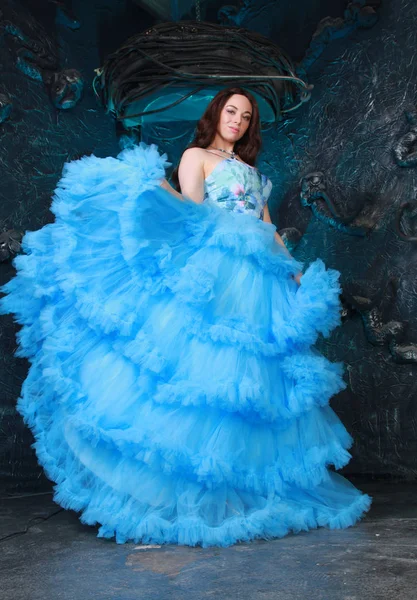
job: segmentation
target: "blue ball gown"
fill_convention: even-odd
[[[328,467],[340,468],[349,461],[352,439],[328,403],[331,396],[343,389],[342,365],[330,362],[312,347],[319,334],[327,335],[340,321],[338,271],[328,270],[318,259],[305,270],[299,287],[292,277],[303,265],[287,255],[274,239],[275,227],[260,220],[271,189],[271,181],[256,169],[232,159],[221,160],[205,181],[205,202],[181,201],[159,185],[169,164],[154,145],[140,144],[122,151],[117,158],[91,156],[66,164],[51,205],[56,221],[24,236],[24,253],[14,259],[17,275],[2,288],[1,312],[12,312],[20,325],[18,356],[27,357],[31,364],[17,406],[34,435],[37,458],[54,485],[54,500],[62,506],[79,512],[82,523],[99,526],[98,536],[124,541],[224,546],[257,538],[269,539],[321,526],[336,529],[353,525],[370,506],[371,499]]]

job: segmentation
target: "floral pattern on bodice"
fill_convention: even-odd
[[[211,202],[229,211],[254,215],[259,219],[263,219],[263,212],[272,188],[272,182],[257,169],[233,158],[226,158],[217,163],[213,170],[205,180],[205,186],[204,202]]]

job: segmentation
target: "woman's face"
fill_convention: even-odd
[[[235,94],[228,98],[228,99],[220,114],[217,132],[221,137],[229,142],[234,143],[243,137],[249,126],[252,113],[252,105],[248,98],[239,94]]]

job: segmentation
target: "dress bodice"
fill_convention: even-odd
[[[233,158],[226,158],[217,163],[213,170],[205,180],[205,189],[204,202],[216,203],[220,207],[232,212],[252,214],[261,220],[263,216],[263,211],[272,189],[272,182],[256,168]]]

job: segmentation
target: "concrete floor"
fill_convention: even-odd
[[[207,549],[171,546],[143,546],[132,544],[118,545],[110,540],[96,539],[96,528],[82,526],[74,512],[60,511],[45,521],[33,520],[27,533],[3,539],[0,548],[0,600],[198,600],[203,599],[242,600],[414,600],[417,595],[417,485],[355,482],[375,499],[368,516],[358,526],[340,531],[316,530],[272,541],[258,541],[226,548]],[[29,520],[38,517],[46,517],[59,510],[48,495],[17,498],[3,497],[0,502],[0,538],[26,528]]]

